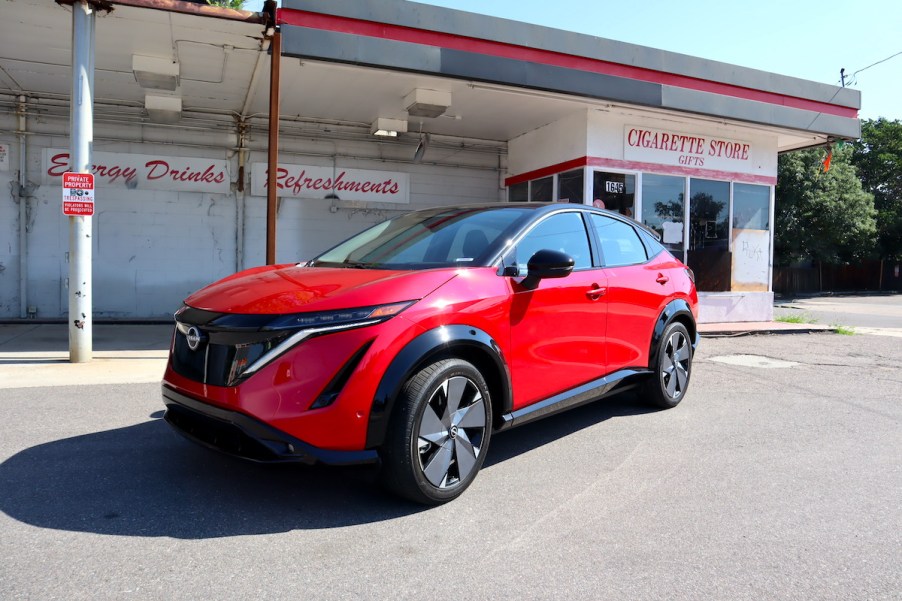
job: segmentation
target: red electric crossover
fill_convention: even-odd
[[[649,403],[673,408],[685,397],[696,343],[697,296],[691,271],[660,244],[655,233],[617,214],[580,205],[511,203],[431,209],[413,212],[376,225],[306,263],[260,267],[233,275],[192,294],[175,316],[176,328],[162,390],[168,423],[190,440],[234,455],[263,462],[381,463],[381,480],[393,491],[420,503],[437,504],[456,498],[470,485],[484,461],[492,433],[638,385]]]

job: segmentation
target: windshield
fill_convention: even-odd
[[[530,208],[500,207],[496,208],[457,208],[410,213],[379,224],[353,237],[311,261],[310,266],[340,266],[364,268],[405,269],[463,266],[484,266],[499,242],[506,239],[519,220],[530,212]]]

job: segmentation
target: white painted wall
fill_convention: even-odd
[[[589,129],[587,125],[587,117],[588,113],[586,109],[576,109],[574,113],[557,121],[535,129],[509,141],[509,175],[517,175],[558,164],[567,161],[587,156]]]
[[[244,200],[244,256],[237,256],[240,197],[233,184],[231,192],[223,194],[98,187],[93,225],[93,306],[95,319],[140,319],[168,317],[193,290],[240,269],[265,263],[266,198],[248,195]],[[346,167],[410,173],[411,185],[409,210],[439,205],[503,200],[504,157],[494,153],[429,148],[422,164],[411,164],[412,145],[387,146],[359,141],[297,139],[283,134],[281,161],[318,165],[340,159]],[[27,303],[36,308],[38,319],[64,319],[68,308],[67,291],[68,218],[61,214],[61,186],[42,183],[42,151],[46,148],[68,148],[67,121],[46,118],[29,122],[28,173],[30,185],[27,267],[28,280]],[[277,261],[282,262],[304,261],[370,225],[398,213],[391,210],[330,209],[331,200],[281,199],[277,222]],[[232,174],[239,173],[232,134],[221,131],[183,131],[145,126],[99,124],[95,129],[94,151],[228,159]],[[18,173],[18,146],[14,135],[15,115],[0,113],[0,142],[11,145],[10,171],[0,171],[0,319],[19,318],[19,216],[10,188]],[[248,153],[247,164],[266,161],[265,140],[253,140],[259,150]],[[167,137],[180,143],[165,143]]]

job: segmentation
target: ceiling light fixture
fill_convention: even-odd
[[[403,103],[406,108],[409,115],[415,117],[435,118],[441,115],[451,106],[452,96],[450,92],[417,88],[410,92],[405,98]]]
[[[133,55],[133,73],[137,82],[142,88],[173,91],[179,86],[179,63],[170,59],[137,55]]]
[[[383,118],[379,117],[371,124],[371,133],[376,136],[396,138],[399,133],[403,133],[408,131],[408,124],[406,120]]]
[[[177,121],[181,118],[182,106],[182,99],[175,96],[145,95],[145,108],[151,121],[162,123],[173,123]]]

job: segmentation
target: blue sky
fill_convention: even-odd
[[[726,0],[634,0],[628,3],[609,0],[557,0],[553,2],[529,0],[425,0],[424,3],[538,24],[691,55],[825,83],[839,85],[840,69],[845,67],[848,85],[862,92],[861,118],[902,119],[902,0],[760,0],[739,3]],[[244,5],[246,10],[259,10],[263,0],[251,0]]]

